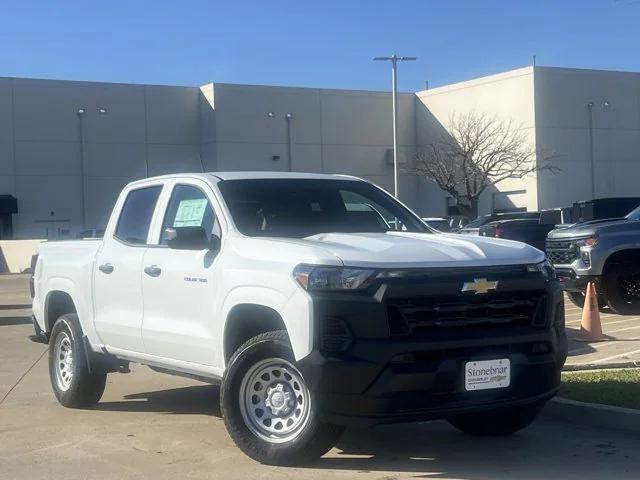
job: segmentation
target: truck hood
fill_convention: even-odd
[[[401,232],[387,232],[385,233],[340,233],[318,234],[298,241],[311,246],[319,247],[330,252],[341,260],[345,265],[354,266],[388,268],[453,267],[466,267],[523,264],[540,262],[544,260],[544,253],[524,243],[506,240],[452,234],[436,233],[432,234]]]
[[[564,228],[558,228],[553,230],[549,233],[548,238],[553,239],[559,239],[588,236],[607,228],[624,224],[631,221],[625,218],[611,218],[609,219],[603,219],[580,223]]]

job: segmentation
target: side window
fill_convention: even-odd
[[[162,189],[162,186],[153,186],[130,191],[121,210],[115,234],[115,237],[127,243],[143,245],[147,244],[147,237],[149,230],[151,221],[158,197]]]
[[[161,244],[166,246],[167,242],[163,235],[166,228],[174,228],[201,227],[208,238],[213,233],[219,233],[215,216],[211,205],[206,195],[199,188],[188,185],[176,185],[173,190],[165,215],[161,232]]]

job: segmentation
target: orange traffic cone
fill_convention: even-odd
[[[582,315],[580,332],[577,338],[578,341],[589,342],[597,342],[606,340],[606,338],[603,334],[600,317],[596,290],[594,282],[589,282],[587,286],[584,305]]]

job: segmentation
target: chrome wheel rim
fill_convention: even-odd
[[[73,377],[73,352],[71,340],[68,334],[64,332],[61,332],[56,339],[54,350],[55,370],[56,381],[58,388],[62,391],[67,391],[70,387]]]
[[[261,361],[247,371],[242,380],[239,395],[240,408],[245,424],[253,434],[270,443],[281,443],[289,441],[298,436],[304,428],[309,420],[310,407],[310,395],[302,376],[298,370],[287,360],[272,358]]]

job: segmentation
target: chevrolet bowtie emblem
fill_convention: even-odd
[[[472,291],[476,294],[486,294],[489,290],[493,290],[497,289],[498,285],[498,281],[489,281],[485,278],[477,278],[472,282],[464,282],[461,292]]]

